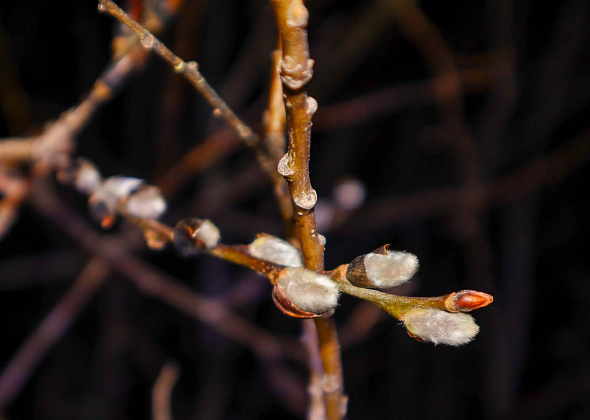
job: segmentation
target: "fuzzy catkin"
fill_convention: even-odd
[[[303,265],[303,261],[301,251],[289,243],[276,237],[263,235],[257,238],[249,245],[248,252],[253,256],[278,264],[289,267],[300,267]]]
[[[370,253],[365,256],[364,262],[367,276],[374,286],[379,288],[399,286],[411,278],[415,274],[418,269],[419,264],[416,256],[410,253],[399,251],[387,251],[387,255],[383,255],[375,253]]]
[[[291,302],[301,310],[317,314],[321,314],[333,309],[337,306],[339,294],[337,286],[327,277],[303,268],[288,268],[283,270],[277,281],[276,285],[279,287]]]
[[[441,310],[433,309],[414,309],[405,314],[404,318],[404,322],[407,329],[411,334],[425,341],[429,341],[435,344],[445,344],[455,346],[459,346],[468,343],[477,335],[479,328],[471,316],[464,313],[449,313]]]

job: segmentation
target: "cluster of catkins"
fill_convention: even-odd
[[[283,312],[294,317],[309,318],[331,313],[337,305],[340,293],[339,283],[324,275],[304,268],[301,251],[289,243],[271,235],[261,234],[246,249],[250,255],[283,267],[274,280],[273,300]],[[141,219],[157,219],[166,211],[166,202],[157,187],[146,184],[144,180],[129,177],[115,176],[103,179],[96,166],[84,159],[77,159],[67,169],[60,172],[61,180],[73,185],[81,192],[90,196],[88,203],[91,213],[104,228],[111,227],[118,213]],[[358,257],[346,266],[345,278],[339,279],[354,287],[375,289],[396,287],[411,279],[418,269],[419,263],[415,255],[382,247],[372,252]],[[410,335],[422,341],[458,346],[470,342],[480,330],[470,315],[459,312],[451,312],[434,308],[410,306],[396,316],[402,320]],[[180,221],[174,230],[173,243],[182,256],[189,257],[216,247],[220,240],[219,229],[209,220],[192,218]],[[158,233],[148,229],[144,232],[149,245],[157,250],[166,244]]]
[[[144,180],[136,178],[120,176],[114,176],[104,179],[96,166],[83,158],[79,158],[71,163],[68,168],[59,172],[60,181],[71,184],[79,191],[90,196],[88,203],[91,215],[100,223],[103,228],[107,228],[111,226],[116,218],[117,213],[141,219],[157,219],[166,211],[167,205],[158,187],[146,184]]]
[[[339,295],[338,283],[326,276],[303,268],[303,262],[300,251],[290,244],[278,238],[261,234],[249,247],[249,253],[254,256],[286,267],[279,275],[273,291],[273,297],[278,306],[290,315],[306,317],[328,313],[337,306]],[[398,286],[411,279],[418,269],[419,265],[417,257],[411,253],[388,250],[386,246],[373,252],[357,257],[347,266],[345,279],[351,285],[363,288],[390,288]],[[449,312],[442,309],[411,307],[399,316],[411,336],[419,340],[456,346],[470,342],[478,332],[479,328],[470,315],[458,312]]]

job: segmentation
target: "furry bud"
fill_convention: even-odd
[[[335,308],[338,302],[339,292],[337,286],[327,277],[306,269],[301,268],[287,268],[281,271],[275,285],[275,289],[273,292],[273,297],[280,309],[291,316],[308,317],[325,313]],[[301,316],[307,312],[308,316]]]
[[[180,220],[174,230],[174,244],[180,254],[186,257],[195,255],[205,250],[210,250],[218,245],[220,238],[219,230],[211,221],[194,218]]]
[[[418,271],[419,263],[417,257],[410,253],[398,251],[389,251],[387,245],[368,254],[359,256],[352,261],[347,268],[346,277],[351,284],[361,287],[376,288],[386,288],[399,286],[411,278]]]
[[[167,206],[166,202],[162,196],[159,188],[154,186],[144,185],[130,195],[125,204],[126,210],[130,215],[141,218],[150,219],[158,219],[165,211]]]
[[[269,235],[261,234],[248,246],[248,251],[251,255],[264,260],[289,267],[299,267],[303,266],[303,261],[301,251],[289,243],[279,238]]]
[[[114,222],[116,209],[120,202],[128,197],[131,193],[139,188],[145,181],[135,178],[115,176],[107,179],[99,186],[95,189],[88,202],[91,214],[100,222],[103,228],[109,228]]]
[[[74,185],[77,190],[86,194],[92,194],[99,188],[102,182],[102,178],[100,172],[94,164],[83,158],[79,158],[69,163],[67,167],[58,172],[58,179],[62,182]]]
[[[413,309],[406,313],[403,320],[407,329],[409,335],[421,341],[429,341],[435,344],[445,344],[455,346],[459,346],[468,343],[477,335],[479,328],[470,315],[463,313],[451,313],[435,309]]]

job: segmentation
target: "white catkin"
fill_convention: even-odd
[[[419,265],[418,258],[414,255],[410,253],[399,251],[388,251],[387,255],[383,255],[374,253],[370,253],[366,255],[364,260],[367,276],[371,281],[375,287],[383,288],[399,286],[411,278],[417,272]]]
[[[304,311],[320,314],[324,313],[336,307],[338,302],[339,292],[336,284],[327,277],[303,268],[287,268],[282,272],[277,281],[277,285],[296,307]]]
[[[207,220],[203,220],[197,231],[196,237],[204,243],[207,249],[211,249],[216,247],[220,240],[220,234],[219,230],[210,220],[206,219]]]
[[[102,185],[102,189],[105,193],[109,194],[118,199],[122,199],[141,186],[145,181],[141,179],[129,177],[114,176],[108,178],[104,181]]]
[[[131,194],[126,204],[126,209],[129,214],[140,218],[153,219],[157,219],[165,212],[167,205],[158,188],[153,186],[145,186]]]
[[[248,252],[253,256],[259,258],[278,264],[289,267],[300,267],[303,265],[303,261],[301,253],[298,249],[289,243],[273,236],[260,236],[253,241],[249,246]]]
[[[429,341],[435,344],[445,344],[455,346],[459,346],[469,342],[479,333],[479,328],[472,316],[464,313],[449,313],[441,310],[433,309],[414,309],[405,314],[404,319],[405,326],[411,334],[416,336],[425,341]]]
[[[84,163],[81,167],[75,180],[75,187],[81,192],[88,194],[94,193],[100,187],[102,180],[101,175],[97,168],[93,165],[89,163]]]
[[[106,179],[100,186],[96,188],[90,199],[93,203],[101,203],[109,212],[114,212],[121,200],[125,198],[134,191],[138,189],[144,182],[143,180],[135,178],[115,176]]]

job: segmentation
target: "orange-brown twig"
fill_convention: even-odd
[[[317,199],[317,194],[310,184],[309,171],[311,118],[317,109],[317,101],[307,95],[305,87],[313,75],[313,61],[310,57],[307,36],[308,11],[301,0],[271,0],[274,10],[280,37],[282,41],[283,55],[280,68],[287,114],[289,144],[287,154],[280,160],[278,170],[288,183],[296,221],[297,230],[306,267],[311,270],[322,271],[324,267],[324,245],[323,238],[317,231],[314,209]],[[343,379],[340,349],[334,321],[330,316],[315,319],[324,373],[322,381],[324,388],[324,400],[327,418],[331,420],[342,419],[346,412],[346,398],[343,394]]]
[[[176,383],[180,373],[180,370],[177,364],[172,362],[167,362],[163,367],[154,385],[152,392],[152,415],[154,420],[172,420],[171,405],[171,393],[173,388]]]

